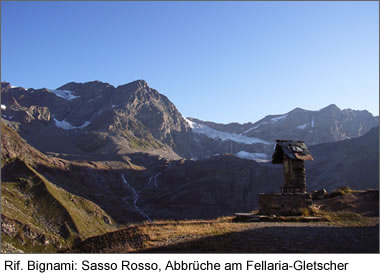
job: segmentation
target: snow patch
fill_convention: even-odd
[[[85,121],[81,126],[75,127],[81,129],[82,129],[88,126],[90,123],[89,121]]]
[[[50,90],[49,88],[49,92],[51,92],[56,95],[56,96],[64,99],[70,101],[74,99],[78,98],[81,96],[76,96],[71,93],[75,93],[74,91],[64,90]]]
[[[258,128],[263,125],[268,123],[266,122],[264,122],[251,128],[243,132],[243,134],[246,134],[251,131]]]
[[[270,119],[269,123],[275,123],[281,120],[286,118],[288,115],[289,114],[286,114]],[[263,122],[243,132],[243,134],[246,134],[251,131],[256,129],[265,124],[269,124],[268,123],[266,120],[265,122]]]
[[[91,123],[87,121],[85,122],[80,126],[76,127],[72,125],[66,121],[64,120],[60,121],[54,118],[52,119],[55,121],[55,125],[59,128],[66,130],[78,129],[82,129],[86,127]]]
[[[9,119],[13,119],[13,116],[9,116],[4,114],[2,114],[2,117]]]
[[[259,162],[266,162],[270,160],[269,156],[267,154],[263,153],[251,153],[244,151],[239,151],[239,152],[235,154],[238,157],[244,159],[253,160]]]
[[[1,103],[1,108],[2,110],[6,110],[6,105],[2,104]]]
[[[191,128],[195,128],[193,127],[197,124],[196,123],[186,118],[184,118],[185,120]]]
[[[112,105],[112,108],[114,108],[118,105]]]
[[[288,115],[289,114],[285,114],[277,117],[272,118],[270,122],[273,123],[278,122],[280,120],[285,119]]]
[[[311,126],[313,129],[314,127],[314,117],[312,115]]]
[[[185,118],[186,121],[192,129],[193,132],[199,134],[203,134],[211,138],[215,139],[219,139],[223,141],[230,140],[236,142],[248,144],[254,144],[258,143],[263,144],[272,144],[262,139],[261,139],[253,137],[249,137],[239,134],[238,134],[223,132],[213,129],[205,125],[196,123],[192,121]]]
[[[307,123],[302,125],[297,126],[298,129],[304,129],[309,125]]]

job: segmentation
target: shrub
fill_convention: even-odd
[[[337,197],[341,197],[347,194],[352,192],[352,189],[348,186],[342,186],[338,188],[337,187],[336,191],[332,192],[329,196],[331,198]]]
[[[310,216],[311,212],[310,213],[310,208],[308,208],[304,207],[306,208],[301,208],[299,209],[300,213],[300,215],[305,217]]]

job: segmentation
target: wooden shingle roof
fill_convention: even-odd
[[[275,148],[275,152],[272,156],[272,163],[275,164],[279,164],[283,162],[283,155],[284,155],[290,159],[307,160],[313,160],[311,154],[306,145],[303,141],[287,140],[276,140],[277,144]]]

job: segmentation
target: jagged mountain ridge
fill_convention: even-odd
[[[192,118],[184,118],[169,99],[152,88],[142,79],[117,87],[98,81],[83,83],[69,82],[56,90],[40,89],[26,89],[19,87],[13,87],[8,83],[2,83],[2,102],[6,107],[2,114],[3,118],[9,121],[30,144],[44,152],[54,152],[60,154],[90,155],[109,154],[119,155],[141,151],[159,155],[170,159],[189,158],[200,159],[219,154],[232,153],[244,158],[260,160],[269,159],[273,149],[275,139],[292,139],[303,140],[310,145],[354,138],[363,135],[378,124],[378,119],[368,112],[348,109],[341,110],[335,105],[330,105],[318,111],[309,111],[297,108],[283,115],[269,115],[254,123],[238,124],[239,123],[221,124],[206,122]]]
[[[222,124],[206,121],[199,120],[194,118],[188,118],[194,123],[207,126],[217,131],[240,135],[248,137],[256,137],[273,143],[276,139],[295,139],[304,140],[308,145],[312,145],[354,138],[365,134],[372,128],[378,125],[378,117],[374,117],[372,114],[365,110],[340,109],[334,103],[317,111],[311,111],[297,108],[285,114],[279,115],[269,115],[254,123],[239,124],[239,123]]]
[[[193,121],[182,118],[169,103],[165,105],[165,98],[145,88],[144,82],[120,90],[104,83],[98,88],[98,82],[81,84],[70,83],[57,90],[38,90],[36,99],[32,89],[6,87],[2,100],[6,107],[2,114],[5,133],[2,133],[2,163],[7,162],[4,167],[7,191],[15,197],[12,187],[16,183],[16,189],[24,190],[19,200],[28,203],[37,203],[24,198],[30,196],[29,189],[23,188],[15,178],[9,178],[14,161],[20,159],[26,182],[35,182],[38,187],[42,185],[45,193],[49,198],[51,193],[62,193],[73,200],[60,202],[72,210],[78,208],[79,213],[96,212],[96,224],[100,224],[100,231],[109,229],[106,219],[125,224],[152,219],[211,218],[231,214],[237,211],[249,211],[257,208],[257,192],[276,191],[282,186],[282,168],[237,158],[232,155],[220,155],[197,161],[188,160],[170,161],[151,154],[155,152],[172,159],[180,158],[174,150],[182,145],[191,152],[186,157],[193,157],[193,144],[202,158],[211,155],[217,151],[235,153],[241,150],[258,154],[266,152],[270,154],[274,144],[261,138],[221,131],[213,132],[214,138],[195,132]],[[360,137],[342,142],[324,144],[322,148],[309,147],[316,159],[314,167],[307,167],[307,183],[310,189],[326,188],[330,190],[344,183],[356,188],[378,187],[378,178],[376,166],[378,135],[378,130]],[[67,153],[78,161],[72,161],[47,156],[26,143],[10,127],[18,129],[28,141],[62,154]],[[166,111],[161,113],[174,119],[160,126],[143,124],[155,116],[154,109]],[[5,217],[10,228],[33,228],[26,222],[22,223],[10,214]],[[69,236],[81,236],[79,228],[69,222],[64,232],[75,232]],[[285,118],[281,115],[266,117],[270,120],[274,119],[279,123]],[[361,157],[351,152],[356,148],[367,153]],[[87,112],[80,109],[93,102],[97,103]],[[189,147],[177,133],[184,135],[186,141],[193,141]],[[177,124],[184,124],[185,131],[175,130],[182,127]],[[115,101],[122,103],[119,111]],[[95,160],[89,160],[87,155],[93,155]],[[366,180],[362,180],[362,173],[366,173]],[[47,218],[37,212],[36,217]],[[355,140],[356,145],[345,145]],[[342,154],[347,156],[342,164]],[[88,223],[92,218],[83,218]],[[78,91],[82,97],[75,97]],[[176,122],[175,117],[183,119]],[[63,211],[64,216],[71,215]],[[43,238],[37,242],[45,242]],[[364,167],[358,171],[358,166]],[[363,137],[368,140],[362,142]],[[81,235],[88,236],[88,232]]]
[[[41,89],[37,90],[18,87],[14,88],[7,84],[2,82],[2,103],[7,107],[3,112],[3,118],[15,123],[15,127],[25,139],[34,146],[45,152],[70,153],[124,153],[134,151],[146,151],[159,153],[169,158],[178,158],[178,155],[190,158],[189,151],[196,150],[197,145],[193,139],[191,130],[174,105],[167,97],[148,87],[145,81],[139,80],[134,82],[116,87],[98,81],[85,83],[69,83],[55,90]],[[42,134],[49,139],[42,143]]]

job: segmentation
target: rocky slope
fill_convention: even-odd
[[[378,126],[378,119],[366,110],[362,111],[347,109],[341,110],[335,105],[330,105],[318,111],[310,111],[298,108],[282,115],[269,115],[254,123],[237,124],[239,123],[221,124],[211,122],[207,122],[192,118],[188,120],[193,132],[199,135],[206,136],[201,139],[205,142],[207,141],[216,141],[219,145],[212,145],[214,148],[212,152],[218,154],[227,152],[236,154],[241,157],[261,159],[269,158],[272,151],[273,146],[264,144],[269,143],[273,144],[276,139],[290,139],[303,140],[308,145],[312,145],[349,139],[361,136],[368,132],[372,128]]]
[[[304,137],[310,141],[335,141],[309,147],[314,159],[306,168],[308,190],[325,188],[331,190],[342,185],[348,185],[355,189],[378,188],[378,126],[365,134],[374,125],[372,114],[349,110],[341,110],[333,106],[314,112],[297,109],[286,114],[269,116],[254,124],[240,124],[220,125],[183,118],[172,103],[164,96],[152,89],[143,81],[137,81],[117,87],[96,81],[85,83],[69,83],[56,90],[16,88],[2,82],[1,156],[2,164],[2,230],[3,240],[9,251],[53,251],[73,244],[85,238],[112,230],[121,225],[159,219],[203,219],[231,215],[235,212],[250,211],[257,208],[257,194],[261,192],[279,191],[283,183],[282,166],[265,162],[273,152],[275,138],[291,138]],[[307,138],[309,134],[316,138]],[[308,121],[307,125],[299,124]]]
[[[356,189],[379,188],[379,127],[375,127],[361,137],[335,142],[321,144],[309,147],[314,159],[315,160],[306,163],[308,179],[308,185],[313,189],[325,188],[331,190],[337,187],[345,185],[352,186]]]
[[[116,87],[97,81],[85,83],[69,83],[55,90],[44,89],[26,89],[19,87],[15,88],[6,83],[2,83],[2,104],[6,107],[2,112],[2,117],[10,122],[29,143],[43,152],[50,152],[68,154],[82,154],[80,155],[105,153],[110,154],[122,154],[130,152],[143,151],[153,154],[160,154],[168,158],[190,157],[196,152],[197,146],[192,134],[191,130],[174,105],[168,98],[149,87],[145,81],[140,80]]]
[[[70,246],[84,238],[104,233],[115,228],[113,219],[97,205],[89,200],[64,190],[59,184],[54,184],[38,171],[43,166],[58,170],[67,168],[66,163],[60,159],[48,157],[30,146],[13,131],[2,124],[1,129],[1,137],[2,151],[1,160],[2,166],[1,179],[2,195],[1,200],[2,210],[1,217],[2,239],[2,250],[6,252],[47,252]]]
[[[2,117],[12,125],[28,143],[42,151],[59,154],[68,158],[95,158],[101,154],[117,156],[133,152],[143,152],[171,159],[188,158],[199,159],[225,153],[231,153],[243,158],[254,159],[259,161],[269,159],[273,150],[275,139],[292,139],[303,140],[309,145],[355,138],[363,135],[378,124],[378,120],[368,112],[348,109],[340,110],[336,105],[331,105],[318,111],[309,111],[297,108],[283,115],[269,115],[254,123],[239,124],[233,123],[224,125],[190,118],[184,118],[169,99],[152,88],[142,79],[117,87],[98,81],[83,83],[70,82],[55,90],[44,89],[25,89],[21,87],[13,87],[8,83],[2,83]]]
[[[168,218],[172,219],[189,218],[213,218],[225,215],[231,215],[235,212],[251,211],[258,208],[257,194],[261,192],[278,192],[283,185],[283,174],[282,165],[274,165],[270,163],[258,163],[254,161],[242,159],[230,154],[226,154],[196,161],[182,161],[172,162],[168,168],[163,169],[155,175],[154,182],[146,187],[141,193],[140,203],[143,210],[151,217],[157,219]],[[341,186],[349,186],[355,189],[379,189],[379,179],[378,174],[379,166],[378,153],[379,130],[377,126],[366,134],[357,138],[312,146],[309,148],[315,160],[306,163],[307,191],[324,189],[331,191]]]

